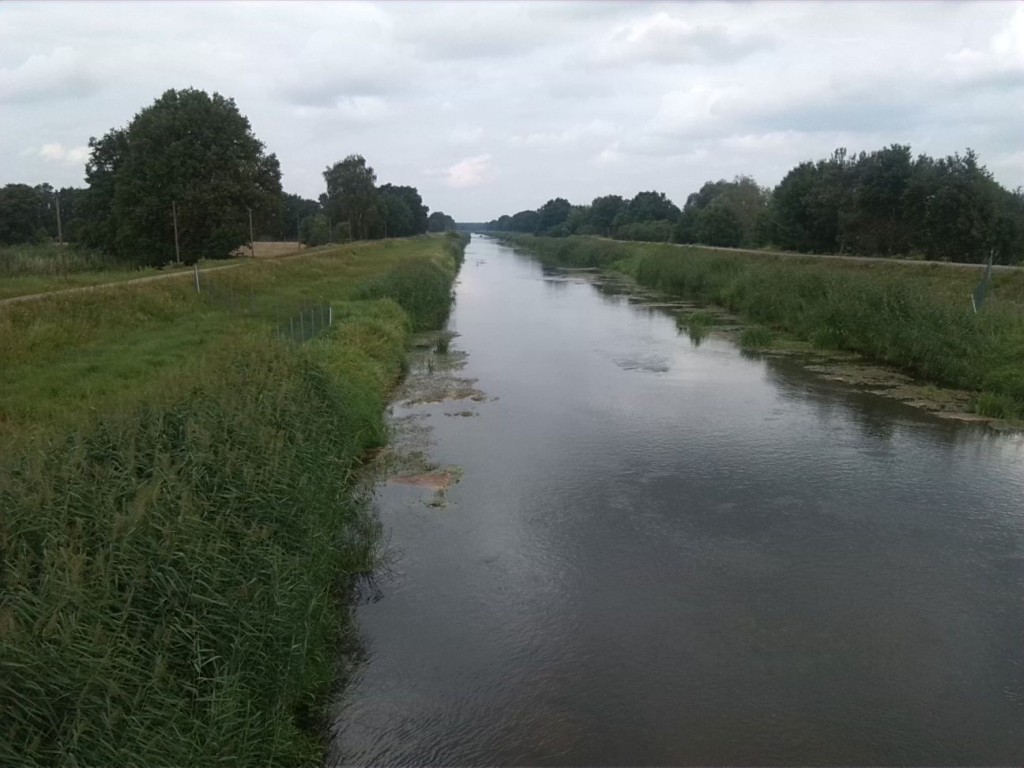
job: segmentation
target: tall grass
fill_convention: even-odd
[[[61,245],[53,243],[0,246],[0,277],[43,276],[59,277],[71,274],[99,271],[116,271],[131,270],[135,268],[131,263],[103,253],[71,245]]]
[[[977,391],[981,402],[1011,418],[1024,418],[1024,273],[997,274],[990,302],[976,315],[970,308],[969,295],[982,274],[978,270],[937,265],[887,264],[743,254],[650,244],[636,245],[585,238],[514,238],[515,243],[531,248],[543,259],[555,264],[612,268],[626,272],[642,284],[670,294],[694,298],[725,307],[767,327],[808,340],[823,348],[857,351],[938,383]]]
[[[140,395],[130,407],[117,409],[100,397],[94,417],[17,431],[0,456],[0,750],[1,765],[315,765],[321,760],[320,706],[335,675],[339,642],[352,630],[343,599],[348,579],[373,567],[379,545],[377,522],[354,494],[352,480],[363,456],[387,437],[381,415],[388,391],[400,377],[412,320],[391,298],[337,301],[336,322],[328,333],[303,346],[279,342],[259,323],[228,324],[208,339],[192,367]],[[156,344],[164,324],[149,320]],[[296,290],[295,284],[281,281],[279,290]],[[165,310],[177,319],[175,303]]]

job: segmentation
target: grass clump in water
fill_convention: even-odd
[[[683,316],[677,318],[677,325],[686,331],[689,338],[693,344],[698,346],[707,336],[714,325],[715,319],[714,315],[710,311],[704,310],[698,310]]]
[[[739,339],[740,346],[745,349],[766,349],[771,347],[774,342],[774,334],[770,329],[760,325],[755,325],[743,329],[740,334]]]

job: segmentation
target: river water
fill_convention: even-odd
[[[814,376],[792,360],[746,357],[724,337],[695,344],[679,332],[670,310],[645,306],[629,296],[602,291],[593,276],[550,270],[494,241],[474,236],[467,250],[451,322],[455,347],[469,355],[462,375],[474,378],[489,400],[396,407],[396,416],[417,414],[431,427],[432,459],[464,470],[443,506],[429,506],[423,488],[384,484],[375,497],[396,561],[357,613],[365,654],[337,707],[328,765],[513,765],[1020,764],[1024,756],[1024,441],[948,420]]]

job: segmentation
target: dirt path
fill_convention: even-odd
[[[858,262],[888,264],[919,265],[923,266],[932,265],[982,270],[988,265],[983,263],[979,264],[971,263],[906,259],[890,257],[877,257],[830,254],[818,254],[787,251],[761,250],[691,244],[669,243],[669,245],[680,248],[694,248],[759,256],[776,256],[802,258],[808,258],[849,262]],[[993,272],[1010,272],[1024,269],[1022,266],[1000,265],[993,265]],[[629,243],[638,241],[613,240],[614,242]]]
[[[107,289],[176,278],[194,279],[194,270],[185,270],[177,271],[137,278],[133,278],[92,285],[79,286],[40,293],[12,297],[0,299],[0,305],[41,300],[52,297]],[[247,260],[216,266],[200,267],[200,277],[213,272],[237,268],[261,261],[281,260],[308,255],[303,251],[296,251],[294,244],[288,244],[292,250],[285,250],[282,243],[257,243],[255,260],[251,258]],[[261,245],[273,246],[261,254]]]

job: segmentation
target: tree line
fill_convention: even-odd
[[[478,227],[485,230],[527,233],[558,237],[576,234],[638,240],[749,248],[773,248],[815,253],[911,257],[979,263],[992,256],[995,263],[1014,264],[1024,261],[1024,190],[1008,190],[996,182],[971,149],[936,160],[924,154],[914,157],[909,146],[895,144],[880,150],[852,155],[839,148],[827,159],[803,162],[791,169],[774,189],[760,186],[750,176],[738,176],[732,180],[708,181],[679,208],[662,192],[644,191],[629,199],[616,195],[597,197],[588,205],[574,205],[564,198],[551,199],[539,208],[502,216]]]
[[[268,240],[299,240],[308,245],[347,240],[403,236],[454,229],[455,221],[441,212],[430,213],[415,186],[377,185],[376,174],[361,155],[351,155],[324,170],[325,192],[315,201],[282,191],[280,162],[253,133],[248,119],[240,113],[233,99],[190,88],[168,91],[138,113],[128,125],[89,140],[90,155],[85,167],[86,187],[55,189],[49,185],[8,184],[0,189],[0,245],[40,242],[57,239],[102,251],[140,265],[160,265],[180,259],[189,262],[202,258],[225,258],[253,237]]]

